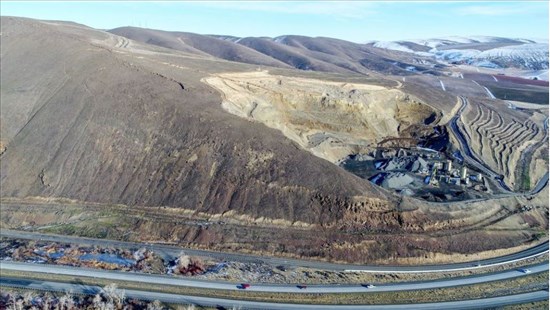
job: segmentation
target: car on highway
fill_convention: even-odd
[[[244,283],[237,285],[237,288],[240,289],[246,289],[250,287],[250,284],[246,283]]]
[[[523,268],[518,271],[521,271],[523,273],[527,274],[532,272],[531,270],[526,268]]]
[[[307,285],[297,285],[297,288],[302,289],[306,289],[307,287]]]
[[[371,289],[377,287],[373,284],[362,284],[362,286],[366,288]]]

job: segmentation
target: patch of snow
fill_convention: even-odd
[[[469,38],[476,42],[483,43],[491,43],[502,42],[503,40],[507,40],[507,38],[498,37],[488,36],[482,36],[476,35],[478,36],[468,36],[468,38]],[[518,39],[511,39],[514,40],[520,40]]]
[[[481,52],[478,50],[472,49],[458,50],[454,49],[451,49],[447,50],[435,50],[433,54],[437,60],[443,60],[452,62],[467,61],[467,60],[477,56]]]
[[[491,61],[485,60],[481,60],[479,61],[472,61],[470,64],[474,66],[488,68],[497,69],[501,67]]]
[[[476,60],[497,61],[507,63],[514,63],[523,67],[535,69],[548,69],[549,45],[542,43],[531,43],[519,45],[502,47],[484,51],[475,56]]]
[[[539,41],[527,39],[518,39],[516,40],[524,43],[546,43],[543,41]]]
[[[433,57],[433,54],[428,52],[416,52],[415,54],[420,56],[429,57]]]
[[[510,39],[497,37],[483,36],[471,36],[467,37],[453,36],[422,40],[412,40],[395,42],[389,41],[376,41],[373,45],[374,47],[405,52],[421,56],[432,57],[440,61],[453,62],[459,62],[475,66],[491,68],[512,67],[535,70],[548,69],[549,46],[548,43],[532,43],[536,41],[528,39]],[[509,40],[514,40],[517,42],[525,42],[525,44],[504,46],[483,51],[472,49],[453,49],[439,50],[438,47],[443,46],[451,47],[455,44],[513,42]],[[428,52],[416,52],[399,42],[410,42],[429,47],[432,49]]]
[[[409,41],[420,45],[422,45],[427,46],[432,48],[433,49],[438,47],[439,46],[446,45],[450,43],[450,42],[444,40],[434,39],[430,39],[426,40],[420,39],[422,40],[411,40]]]
[[[444,37],[436,38],[437,40],[446,41],[450,41],[458,43],[475,43],[476,41],[466,37],[456,36],[447,36],[449,37]]]
[[[529,79],[535,79],[535,78],[539,80],[549,81],[549,70],[547,69],[543,70],[536,70],[524,72],[525,73],[520,74],[520,78],[521,77]]]
[[[284,44],[284,43],[287,38],[287,36],[280,36],[273,39],[273,41],[277,43],[281,43]]]
[[[444,85],[443,81],[439,80],[441,85],[442,90],[445,91],[446,91],[445,85]]]
[[[403,52],[414,53],[414,51],[405,46],[400,44],[396,42],[386,41],[378,41],[372,45],[374,46],[374,47],[391,50],[401,51]]]

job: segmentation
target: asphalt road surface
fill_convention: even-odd
[[[512,279],[534,273],[548,271],[548,262],[527,267],[530,273],[519,270],[509,270],[500,272],[463,277],[425,281],[394,283],[390,283],[368,288],[366,284],[347,284],[309,285],[304,289],[295,284],[252,284],[246,291],[269,292],[302,293],[353,293],[376,292],[389,292],[425,289],[433,289],[483,283],[493,281]],[[151,284],[179,286],[226,290],[243,290],[241,283],[202,280],[164,275],[155,275],[117,271],[113,271],[53,265],[0,261],[0,269],[63,275],[78,277],[89,277],[120,281],[131,281]]]
[[[342,264],[296,259],[258,256],[256,255],[238,254],[201,250],[186,249],[178,246],[155,244],[149,244],[102,239],[97,239],[78,237],[6,230],[0,230],[0,236],[18,239],[40,240],[65,243],[86,244],[86,245],[132,249],[136,249],[145,247],[154,251],[163,258],[172,259],[176,257],[184,250],[186,254],[196,256],[204,256],[222,260],[245,262],[251,262],[264,263],[276,266],[303,267],[334,271],[344,271],[349,270],[366,272],[385,273],[408,273],[431,272],[446,272],[482,268],[509,263],[547,253],[549,249],[549,245],[548,241],[531,248],[515,253],[498,257],[472,262],[432,265],[400,266],[376,266],[349,264]]]
[[[336,309],[340,310],[375,309],[391,310],[418,309],[436,310],[445,309],[455,309],[459,310],[493,308],[516,304],[542,301],[548,299],[548,291],[543,290],[528,293],[490,298],[449,302],[408,304],[384,305],[313,305],[259,302],[190,296],[162,293],[132,290],[124,290],[127,297],[150,301],[157,300],[168,303],[183,304],[194,304],[209,307],[236,307],[248,309],[272,309],[277,310],[300,309],[318,309],[323,310]],[[0,285],[5,286],[38,290],[57,291],[61,292],[70,291],[81,294],[95,294],[100,292],[101,288],[96,286],[91,286],[79,284],[63,283],[34,280],[26,280],[11,278],[0,278]]]

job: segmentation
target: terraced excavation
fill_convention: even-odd
[[[536,153],[534,160],[544,161],[546,167],[548,163],[546,156],[542,156],[541,151],[548,148],[547,133],[543,125],[547,116],[537,110],[522,110],[505,108],[501,103],[477,101],[471,101],[460,118],[465,125],[463,130],[469,138],[472,151],[496,172],[502,174],[506,183],[513,189],[529,190],[548,169],[532,169],[530,162],[524,160],[525,155]],[[528,175],[523,177],[529,180],[522,180],[522,175]],[[538,166],[544,166],[540,162]],[[525,186],[526,181],[529,185]]]

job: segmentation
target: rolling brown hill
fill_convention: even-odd
[[[218,58],[252,64],[262,64],[284,68],[289,67],[305,70],[327,72],[368,74],[372,70],[387,74],[404,75],[411,75],[405,68],[414,66],[420,71],[429,71],[436,64],[431,60],[406,53],[379,49],[373,47],[369,45],[355,43],[337,39],[322,37],[312,37],[289,35],[275,38],[259,37],[249,37],[241,38],[216,35],[203,35],[180,32],[170,32],[132,27],[124,27],[109,30],[109,32],[137,41],[174,49],[184,51],[198,50],[197,54],[204,53]]]
[[[494,201],[436,207],[413,199],[397,197],[309,152],[277,130],[229,113],[222,108],[222,94],[200,80],[227,72],[256,72],[257,66],[217,59],[202,50],[208,47],[223,55],[237,53],[236,57],[253,57],[265,64],[272,62],[280,68],[269,67],[269,73],[284,77],[302,76],[320,85],[327,80],[337,83],[371,83],[394,92],[395,81],[361,76],[298,71],[244,46],[226,51],[222,42],[218,47],[203,43],[192,45],[207,55],[190,48],[181,51],[135,41],[106,32],[74,24],[2,16],[1,93],[1,140],[2,146],[0,179],[2,216],[0,222],[3,228],[28,229],[59,233],[140,241],[171,242],[193,247],[361,262],[402,262],[408,258],[428,257],[444,260],[455,255],[519,246],[535,239],[536,230],[522,224],[522,215],[503,207],[523,203],[520,198],[505,198]],[[536,209],[529,214],[532,227],[548,227],[543,210]],[[491,226],[505,218],[511,222],[503,233],[493,234]]]
[[[289,67],[284,63],[241,45],[235,44],[229,41],[223,40],[208,36],[184,32],[170,32],[158,30],[146,29],[130,27],[124,27],[111,30],[110,32],[136,41],[168,48],[203,56],[213,56],[217,58],[260,65],[283,67]]]
[[[110,35],[92,30],[87,39],[76,34],[68,27],[19,19],[3,18],[2,93],[2,142],[7,148],[2,157],[2,195],[12,197],[43,196],[64,197],[85,201],[139,205],[175,206],[220,214],[230,210],[256,217],[266,217],[305,222],[330,221],[332,216],[320,209],[320,202],[313,202],[315,195],[342,200],[366,192],[372,197],[385,198],[383,194],[367,182],[356,178],[335,166],[299,149],[276,131],[233,117],[219,108],[219,96],[198,80],[200,76],[189,71],[175,80],[133,64],[109,50],[84,39],[108,40]]]

